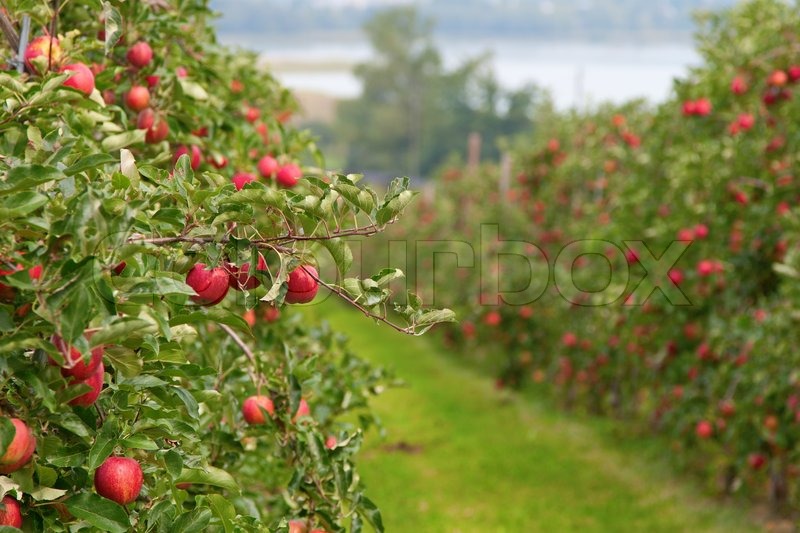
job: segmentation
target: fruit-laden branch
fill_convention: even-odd
[[[361,311],[364,315],[377,320],[389,326],[399,332],[410,335],[415,335],[414,328],[411,326],[404,328],[393,323],[384,316],[375,314],[371,312],[354,299],[342,289],[327,283],[311,272],[304,269],[308,275],[324,287]]]

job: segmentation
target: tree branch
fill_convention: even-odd
[[[355,236],[371,236],[380,232],[381,228],[372,223],[371,225],[330,233],[326,235],[298,235],[288,234],[276,237],[263,238],[250,240],[251,244],[260,247],[271,247],[275,243],[282,245],[293,242],[304,241],[316,241],[329,240],[337,238]],[[150,238],[139,235],[134,235],[129,238],[127,242],[131,244],[136,243],[142,243],[160,245],[171,244],[180,242],[203,245],[218,242],[223,244],[229,242],[230,237],[226,236],[219,239],[212,237],[191,237],[183,235],[171,237],[158,237]]]

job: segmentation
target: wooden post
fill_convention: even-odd
[[[480,133],[474,132],[468,136],[468,154],[467,160],[469,173],[473,174],[477,172],[480,162],[482,139]]]
[[[512,167],[512,156],[508,151],[502,153],[500,171],[499,190],[501,202],[505,198],[510,186]]]

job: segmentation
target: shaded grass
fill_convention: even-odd
[[[618,439],[610,422],[566,415],[551,408],[546,401],[495,390],[492,381],[467,369],[429,339],[410,338],[374,324],[343,306],[327,305],[308,308],[307,313],[329,320],[336,329],[350,333],[352,349],[370,361],[393,369],[408,386],[390,391],[373,403],[389,434],[385,441],[375,434],[369,436],[358,465],[371,497],[381,507],[387,532],[517,532],[606,531],[610,532],[753,531],[758,528],[744,510],[718,503],[701,492],[697,486],[670,473],[666,461],[657,460],[653,442]]]

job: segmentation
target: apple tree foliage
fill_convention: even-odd
[[[353,461],[366,429],[376,424],[367,402],[393,379],[350,353],[342,336],[323,325],[310,324],[284,304],[289,273],[303,263],[317,266],[323,294],[343,299],[379,321],[388,322],[391,294],[386,285],[402,273],[387,270],[367,279],[345,278],[353,261],[347,238],[378,233],[395,221],[414,196],[406,179],[397,179],[383,195],[362,184],[359,176],[329,173],[311,137],[286,123],[296,106],[291,94],[258,66],[256,55],[219,46],[210,25],[214,17],[204,0],[82,1],[8,0],[1,17],[18,37],[25,15],[31,18],[31,37],[57,35],[62,57],[46,56],[39,73],[17,71],[9,41],[1,49],[6,65],[0,73],[0,408],[0,452],[6,449],[16,435],[10,417],[23,419],[36,438],[36,453],[24,467],[0,478],[0,492],[21,500],[26,531],[286,531],[290,520],[325,531],[360,531],[365,522],[382,531],[380,512],[366,495]],[[218,266],[257,264],[262,256],[267,268],[253,272],[259,287],[230,293],[214,307],[195,304],[185,276],[195,263]],[[92,490],[93,472],[111,455],[134,457],[144,470],[144,487],[135,502],[124,508]],[[105,372],[100,397],[88,408],[68,403],[90,389],[58,373],[65,356],[52,342],[56,333],[88,359],[92,348],[102,347]],[[273,177],[255,179],[238,190],[230,180],[235,171],[256,174],[257,161],[269,153],[281,164],[303,163],[304,176],[295,187],[280,187]],[[149,88],[151,112],[169,125],[164,140],[152,139],[124,98],[134,85]],[[433,311],[416,306],[398,307],[396,328],[415,335],[452,316],[449,311]],[[276,411],[264,425],[247,426],[240,411],[243,399],[255,394],[270,395]],[[96,87],[89,95],[65,86],[58,64],[87,64],[94,73]],[[140,68],[131,67],[125,53],[137,42],[146,42],[153,51],[152,61]],[[310,406],[310,416],[295,416],[302,400]],[[196,147],[175,160],[178,146]]]
[[[800,377],[797,352],[800,261],[798,154],[800,107],[800,8],[778,0],[754,0],[699,18],[698,48],[704,62],[676,81],[670,99],[654,107],[642,102],[601,106],[582,113],[540,109],[535,135],[519,139],[515,154],[516,168],[503,191],[500,166],[488,163],[479,168],[448,167],[439,174],[435,195],[420,203],[410,223],[389,232],[389,238],[431,239],[440,234],[468,242],[481,253],[472,268],[459,268],[435,277],[437,304],[455,306],[463,320],[459,328],[448,328],[445,338],[490,367],[501,386],[552,385],[547,388],[565,407],[634,420],[665,435],[680,463],[705,474],[711,486],[770,499],[778,507],[797,506],[800,496]],[[508,297],[531,282],[548,285],[541,296],[524,305],[494,305],[481,282],[481,272],[495,274]],[[481,240],[480,223],[498,224],[500,239],[531,243],[511,250],[508,243]],[[577,240],[587,254],[564,263],[557,258]],[[510,257],[494,263],[498,251],[529,256],[532,268]],[[689,246],[661,264],[657,260],[672,246]],[[638,290],[650,278],[665,290]],[[426,277],[433,263],[419,262]]]

